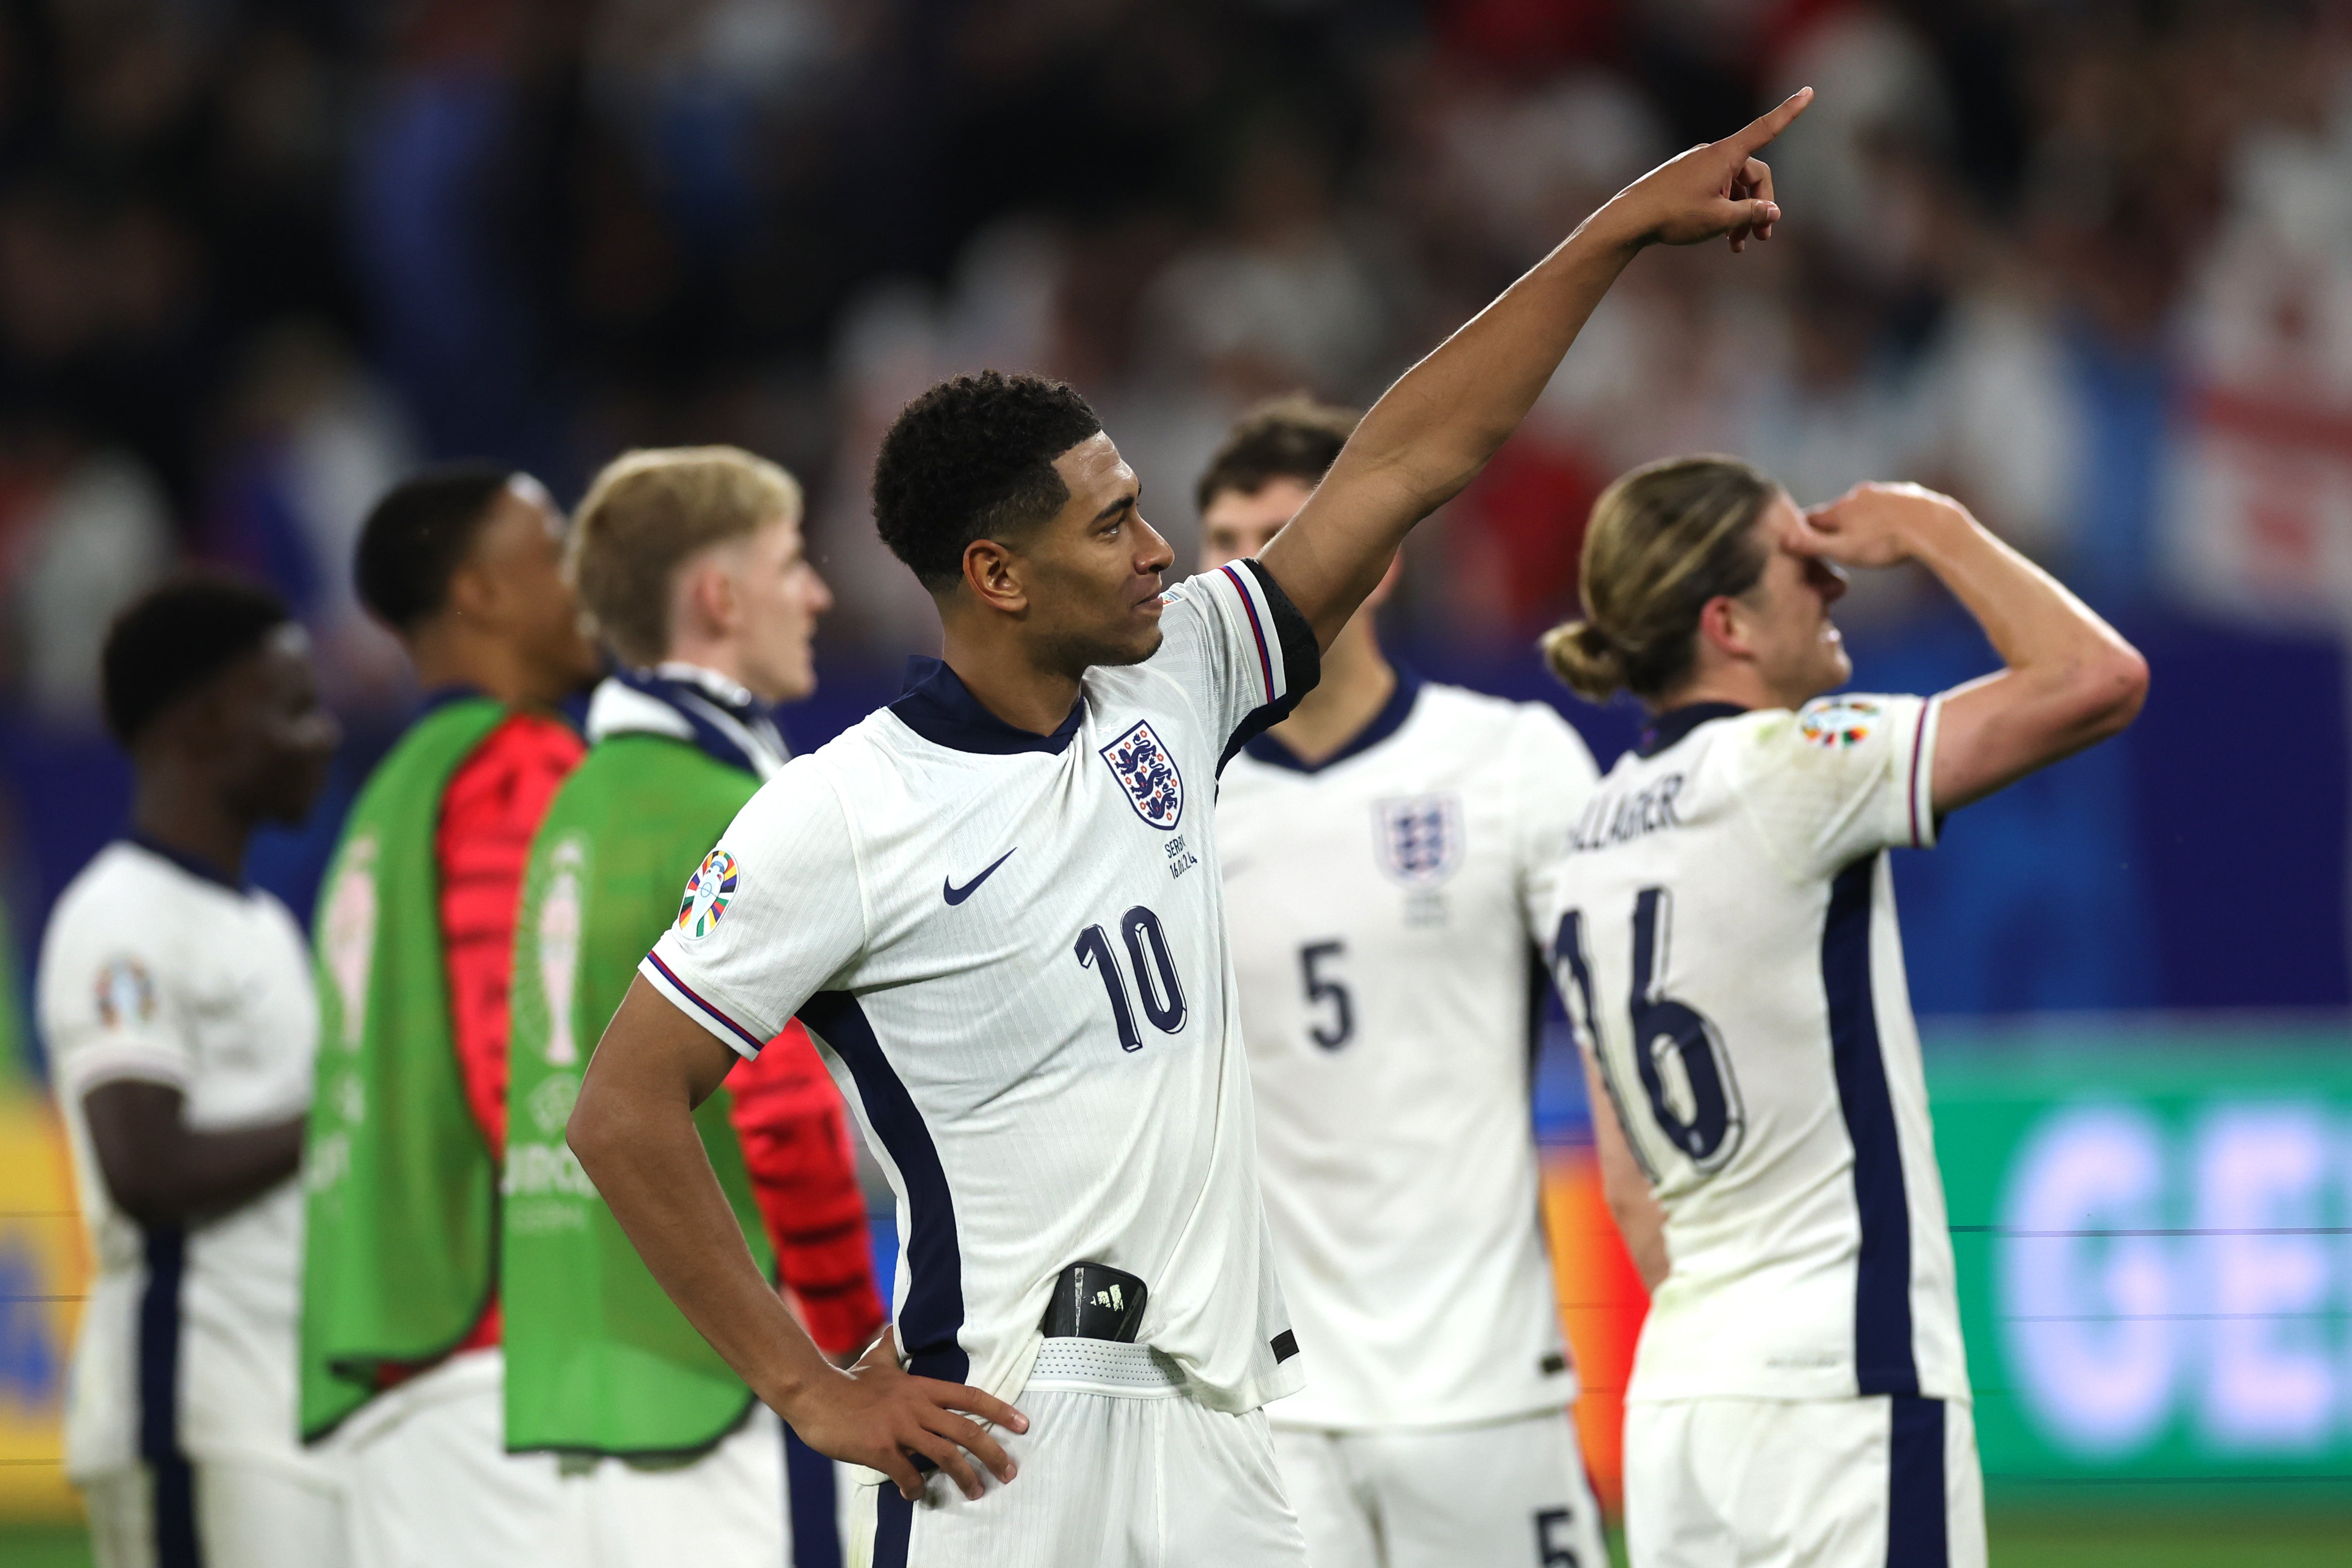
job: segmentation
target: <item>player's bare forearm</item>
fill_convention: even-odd
[[[640,979],[633,985],[593,1058],[566,1132],[572,1148],[653,1274],[696,1328],[763,1397],[788,1402],[824,1367],[824,1361],[756,1265],[708,1159],[692,1114],[733,1066],[735,1055]]]
[[[923,1489],[913,1458],[928,1458],[975,1499],[982,1487],[965,1450],[1008,1481],[1013,1469],[998,1443],[956,1410],[1025,1431],[1018,1411],[974,1388],[909,1375],[901,1369],[887,1333],[853,1371],[843,1371],[828,1362],[755,1264],[702,1145],[692,1113],[719,1085],[737,1058],[641,978],[634,982],[593,1056],[567,1129],[570,1145],[650,1270],[685,1316],[759,1396],[819,1452],[888,1473],[909,1499]]]
[[[187,1126],[184,1092],[173,1085],[140,1080],[118,1080],[95,1085],[83,1097],[85,1119],[100,1171],[116,1205],[142,1226],[174,1225],[197,1215],[235,1208],[295,1174],[302,1147],[304,1119],[299,1116],[246,1128],[201,1132]]]
[[[1969,804],[2039,768],[2118,733],[2137,716],[2149,679],[2145,660],[2112,626],[2046,572],[1983,528],[1957,502],[1916,486],[1861,486],[1807,518],[1825,541],[1822,552],[1870,566],[1911,559],[1927,567],[1979,622],[2005,668],[1946,695],[1930,778],[1934,804],[1940,812]]]
[[[1604,1197],[1645,1289],[1654,1293],[1671,1270],[1664,1230],[1664,1213],[1631,1149],[1617,1116],[1613,1097],[1610,1096],[1589,1052],[1583,1058],[1591,1120],[1594,1134],[1596,1156],[1601,1175]]]
[[[1600,300],[1634,256],[1651,243],[1685,245],[1728,235],[1736,251],[1750,237],[1766,238],[1778,216],[1768,167],[1752,155],[1795,119],[1811,97],[1807,89],[1732,137],[1685,152],[1622,191],[1528,274],[1393,384],[1367,414],[1313,497],[1264,552],[1261,560],[1311,623],[1326,649],[1374,587],[1411,528],[1469,482],[1524,419]]]

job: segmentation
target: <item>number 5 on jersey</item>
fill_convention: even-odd
[[[1188,1013],[1181,984],[1158,915],[1147,907],[1135,906],[1121,916],[1120,926],[1146,1018],[1161,1032],[1173,1035],[1182,1029]],[[1133,1053],[1143,1045],[1127,986],[1104,928],[1097,924],[1080,933],[1073,950],[1082,967],[1097,970],[1105,987],[1121,1050]]]
[[[1742,1106],[1727,1052],[1713,1023],[1696,1009],[1664,994],[1673,903],[1667,889],[1653,887],[1637,894],[1633,914],[1629,1009],[1634,1064],[1654,1121],[1669,1144],[1686,1156],[1702,1174],[1711,1174],[1728,1162],[1739,1146],[1744,1128]],[[1601,1040],[1582,912],[1570,909],[1562,915],[1554,944],[1555,964],[1566,971],[1559,988],[1582,1011],[1578,1026],[1591,1047],[1605,1086],[1623,1121],[1623,1101]],[[1628,1124],[1628,1141],[1647,1170],[1650,1164]]]

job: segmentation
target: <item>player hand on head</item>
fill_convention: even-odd
[[[1813,89],[1806,87],[1729,137],[1696,146],[1657,168],[1618,193],[1595,218],[1633,225],[1625,238],[1636,246],[1654,243],[1685,246],[1727,235],[1734,253],[1744,251],[1748,239],[1768,240],[1781,213],[1774,199],[1771,170],[1754,155],[1791,124],[1811,100]]]
[[[887,1474],[909,1501],[919,1498],[925,1482],[915,1460],[923,1458],[949,1474],[968,1499],[978,1500],[983,1485],[966,1455],[967,1450],[1002,1481],[1010,1482],[1017,1472],[1013,1461],[982,1427],[953,1412],[963,1411],[1018,1433],[1027,1430],[1027,1419],[1013,1406],[971,1386],[910,1375],[899,1364],[893,1329],[887,1328],[851,1369],[813,1387],[803,1398],[779,1403],[779,1412],[809,1446],[835,1459],[863,1465]]]
[[[1785,543],[1792,551],[1853,567],[1877,568],[1895,566],[1913,559],[1921,548],[1922,536],[1928,530],[1966,521],[1969,514],[1951,497],[1913,483],[1866,482],[1854,486],[1836,500],[1807,509],[1801,527],[1791,530]]]

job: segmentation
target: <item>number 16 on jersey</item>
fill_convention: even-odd
[[[1714,1024],[1698,1010],[1664,994],[1673,900],[1665,888],[1640,890],[1633,910],[1629,1015],[1634,1067],[1654,1122],[1669,1145],[1685,1155],[1704,1176],[1719,1169],[1737,1153],[1744,1129],[1744,1113],[1729,1056]],[[1562,996],[1582,1013],[1575,1021],[1591,1048],[1632,1149],[1654,1185],[1659,1176],[1625,1116],[1625,1104],[1601,1040],[1582,911],[1564,912],[1555,937],[1554,954]]]

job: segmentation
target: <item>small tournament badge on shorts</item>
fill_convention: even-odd
[[[1183,783],[1176,763],[1147,721],[1139,721],[1109,744],[1099,748],[1099,753],[1121,783],[1131,806],[1146,823],[1163,831],[1172,831],[1180,821],[1183,806]]]
[[[722,848],[714,848],[704,859],[686,887],[675,925],[685,939],[700,939],[711,934],[725,913],[738,883],[740,868],[735,857]]]
[[[1813,745],[1832,749],[1856,744],[1867,737],[1882,711],[1876,703],[1852,699],[1833,698],[1806,707],[1801,719],[1801,738]]]

